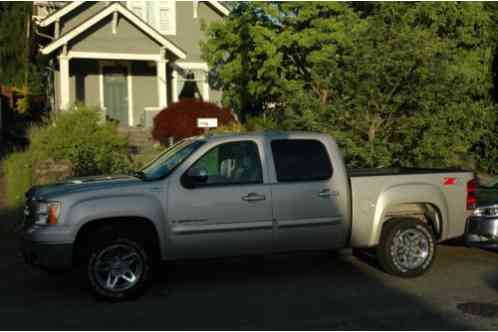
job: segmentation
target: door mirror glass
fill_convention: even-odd
[[[207,182],[208,178],[208,171],[204,168],[192,168],[188,173],[188,175],[192,180],[195,184],[204,184]]]

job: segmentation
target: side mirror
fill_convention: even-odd
[[[189,189],[192,189],[199,185],[205,184],[207,182],[208,178],[208,174],[207,170],[202,168],[203,169],[190,169],[187,173],[182,176],[182,182],[183,186]]]
[[[206,169],[202,168],[200,169],[198,169],[192,170],[192,174],[189,174],[189,176],[193,179],[195,183],[199,184],[203,184],[207,182],[208,178],[208,173]]]

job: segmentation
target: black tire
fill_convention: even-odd
[[[142,241],[128,237],[108,234],[105,238],[101,236],[92,247],[90,251],[90,256],[87,265],[87,277],[90,288],[97,297],[114,302],[134,299],[143,294],[150,281],[152,262],[152,256],[147,250]],[[122,266],[115,266],[108,272],[107,276],[111,275],[111,281],[115,281],[115,290],[105,286],[103,280],[107,272],[103,272],[98,268],[99,264],[110,264],[108,263],[103,263],[105,255],[112,257],[112,249],[119,253],[119,249],[126,254],[128,249],[133,255],[133,263],[128,264],[118,263]],[[127,280],[122,277],[117,277],[120,273],[122,276],[126,274],[125,269],[131,273],[126,275]],[[123,286],[124,282],[129,284]],[[116,257],[120,256],[116,252]],[[135,278],[133,282],[129,280]],[[137,270],[133,271],[134,267]],[[109,283],[109,278],[106,282]],[[121,279],[116,281],[114,279]]]
[[[436,253],[436,243],[434,234],[432,230],[428,225],[417,219],[407,218],[390,220],[386,223],[383,228],[379,244],[376,251],[379,264],[385,272],[405,278],[410,278],[417,277],[427,272],[431,267],[435,259]],[[419,256],[416,259],[417,264],[410,264],[410,261],[403,257],[400,253],[406,252],[405,248],[400,248],[399,239],[403,236],[410,236],[410,234],[416,234],[422,238],[418,241],[419,245],[414,256]]]

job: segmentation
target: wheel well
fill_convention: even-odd
[[[136,217],[121,217],[117,218],[111,218],[95,220],[89,222],[82,226],[78,232],[74,244],[73,249],[74,265],[78,265],[85,262],[89,256],[91,247],[92,235],[106,233],[115,236],[128,236],[134,239],[143,240],[143,244],[146,246],[146,250],[156,259],[160,259],[160,251],[159,236],[156,228],[152,222],[146,218]]]
[[[389,207],[385,213],[384,219],[383,226],[391,221],[401,217],[411,217],[422,221],[426,223],[430,226],[434,233],[436,240],[440,240],[442,238],[443,230],[443,225],[442,216],[441,212],[438,207],[431,203],[411,203],[409,204],[402,204],[390,207]]]

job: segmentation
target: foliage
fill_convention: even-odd
[[[3,168],[5,180],[5,185],[7,204],[10,207],[18,207],[23,201],[25,192],[33,185],[32,168],[32,158],[31,151],[26,151],[24,152],[18,152],[10,154],[3,162]]]
[[[118,134],[116,126],[110,123],[102,123],[100,114],[95,110],[76,106],[73,110],[59,113],[50,118],[44,126],[33,126],[29,132],[30,144],[25,151],[12,153],[4,160],[4,169],[7,181],[7,196],[10,205],[14,205],[22,200],[22,196],[30,186],[40,184],[41,179],[34,176],[35,166],[50,160],[57,162],[69,161],[72,166],[73,176],[84,176],[106,174],[127,173],[132,169],[128,155],[128,148],[127,139]]]
[[[328,132],[336,137],[345,149],[349,166],[460,166],[484,157],[477,147],[482,138],[493,130],[496,107],[491,97],[492,85],[491,65],[496,44],[496,29],[489,12],[481,3],[407,3],[301,3],[297,2],[259,3],[239,3],[226,21],[212,24],[208,31],[209,40],[203,45],[204,56],[214,71],[212,76],[218,86],[224,90],[226,102],[234,106],[244,119],[246,114],[271,114],[281,128]]]
[[[209,131],[215,133],[238,133],[259,131],[270,130],[276,130],[280,129],[278,124],[274,119],[269,116],[255,116],[247,119],[245,123],[235,122],[228,123],[227,125],[221,126],[216,129]]]
[[[37,52],[33,33],[32,10],[33,6],[32,2],[2,2],[0,5],[0,84],[17,87],[21,93],[40,94],[43,92],[43,76],[41,72],[42,63],[42,59],[36,56]],[[27,99],[24,103],[28,103]]]
[[[179,139],[199,135],[203,133],[203,128],[197,128],[197,118],[217,118],[220,126],[236,121],[234,115],[227,109],[223,109],[214,104],[192,99],[184,99],[170,105],[159,113],[154,119],[154,125],[152,133],[153,138],[160,142],[165,142],[170,136]]]
[[[34,160],[44,160],[49,158],[55,160],[67,160],[71,162],[76,176],[82,176],[104,174],[125,173],[129,171],[129,161],[127,155],[128,144],[126,138],[118,134],[116,125],[109,122],[102,122],[101,113],[94,109],[79,106],[75,106],[72,111],[56,113],[46,127],[34,127],[30,133],[30,148],[33,152]]]

